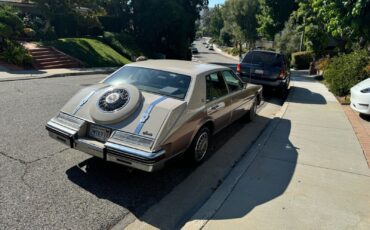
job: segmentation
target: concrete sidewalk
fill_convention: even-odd
[[[300,76],[294,76],[292,80],[291,93],[279,117],[274,119],[246,156],[242,159],[212,196],[198,211],[182,229],[336,229],[370,229],[370,173],[360,145],[351,126],[340,105],[326,87],[312,79]]]
[[[118,67],[102,67],[100,68],[80,68],[60,69],[56,69],[34,70],[28,70],[12,71],[8,71],[4,69],[0,69],[0,82],[5,81],[24,80],[44,78],[59,77],[79,75],[100,74],[108,74],[114,72]]]

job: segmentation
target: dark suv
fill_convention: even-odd
[[[237,66],[237,72],[242,79],[246,82],[250,82],[254,84],[259,84],[264,86],[264,88],[271,88],[277,91],[282,98],[286,93],[289,85],[290,79],[290,74],[288,66],[285,58],[282,54],[275,52],[263,50],[250,50],[246,55],[241,62]]]

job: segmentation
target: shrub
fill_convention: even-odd
[[[13,32],[13,30],[10,26],[5,24],[1,22],[0,23],[0,37],[8,37],[12,36]]]
[[[211,38],[209,42],[211,44],[215,44],[220,45],[221,44],[221,40],[220,42],[219,38]]]
[[[305,51],[301,52],[298,52],[292,53],[291,58],[291,62],[292,66],[296,69],[308,69],[310,65],[310,61],[311,63],[313,60],[313,52],[309,51]]]
[[[45,30],[43,34],[42,35],[42,39],[47,41],[51,41],[57,39],[57,36],[55,32],[54,27],[48,26]]]
[[[370,76],[370,61],[366,67],[365,66],[365,71],[367,76]]]
[[[229,54],[234,56],[238,56],[239,54],[239,52],[240,48],[238,47],[235,47],[231,48],[226,48],[225,51]],[[243,48],[242,52],[243,54],[249,51],[245,48]]]
[[[16,42],[8,40],[5,40],[5,44],[3,52],[2,52],[0,57],[7,62],[10,63],[17,65],[30,66],[32,62],[32,58],[28,51],[20,44]]]
[[[27,37],[31,38],[35,37],[36,33],[32,28],[24,28],[23,33],[24,31],[24,33]]]
[[[321,58],[317,63],[317,69],[320,70],[324,71],[327,67],[329,65],[330,59],[328,58]]]
[[[370,58],[368,53],[365,49],[360,51],[356,51],[349,54],[340,55],[340,56],[332,58],[324,73],[324,78],[329,85],[329,89],[337,96],[344,96],[348,94],[351,87],[366,78],[370,76],[369,72],[366,71],[366,67],[369,63]]]
[[[77,34],[80,35],[85,35],[98,36],[102,35],[103,32],[101,23],[100,22],[96,16],[91,14],[87,14],[89,15],[76,15],[77,27]]]
[[[10,38],[15,36],[19,34],[22,30],[23,26],[23,22],[22,21],[18,16],[16,10],[6,5],[2,5],[1,7],[0,5],[0,37],[6,38]]]

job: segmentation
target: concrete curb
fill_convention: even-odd
[[[82,75],[99,74],[109,74],[118,69],[114,67],[109,67],[109,68],[87,71],[76,72],[64,73],[48,74],[42,75],[38,75],[32,76],[32,74],[24,74],[27,76],[14,77],[10,77],[0,78],[0,82],[18,81],[25,80],[32,80],[36,79],[53,78],[61,77],[78,76]]]
[[[267,128],[263,131],[257,139],[255,143],[242,155],[244,155],[234,168],[232,170],[224,181],[218,189],[214,193],[203,205],[191,218],[185,225],[182,229],[187,229],[191,230],[196,229],[202,229],[208,222],[217,212],[219,210],[230,195],[240,180],[247,171],[263,148],[284,115],[289,105],[289,95],[281,109],[275,116],[272,121],[267,124]]]

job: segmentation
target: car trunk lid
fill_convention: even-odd
[[[85,99],[93,90],[98,90],[107,86],[101,84],[99,85],[83,89],[71,100],[63,107],[61,111],[87,121],[88,125],[87,136],[91,128],[95,129],[95,132],[98,132],[101,126],[100,130],[109,129],[111,133],[116,130],[130,134],[155,140],[158,135],[168,116],[173,109],[187,102],[173,98],[155,94],[142,91],[142,99],[141,104],[135,112],[121,122],[110,124],[100,124],[94,121],[91,116],[89,110],[90,106],[94,106],[98,102],[91,100],[87,100],[74,115],[75,108],[80,105],[78,102]],[[135,146],[131,143],[126,144],[131,147],[136,147],[143,150],[149,150],[149,147]]]

